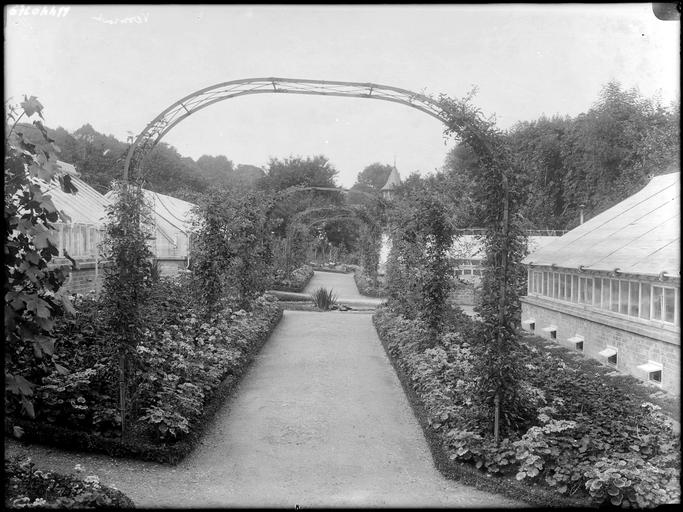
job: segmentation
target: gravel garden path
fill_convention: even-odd
[[[242,381],[234,397],[215,417],[200,446],[176,467],[99,455],[72,453],[35,445],[26,448],[12,439],[5,441],[6,454],[28,453],[39,466],[68,473],[80,462],[88,474],[97,474],[103,484],[113,485],[131,497],[138,507],[198,507],[391,506],[486,508],[525,507],[523,503],[447,480],[435,468],[426,441],[374,329],[369,313],[288,311]],[[351,298],[359,296],[351,274],[317,273],[308,287],[328,286]]]

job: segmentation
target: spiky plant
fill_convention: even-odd
[[[333,293],[333,289],[328,290],[322,287],[314,291],[311,298],[315,305],[321,310],[325,311],[330,310],[337,300],[337,296]]]

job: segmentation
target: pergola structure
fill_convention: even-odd
[[[478,112],[461,111],[462,105],[450,105],[446,97],[443,102],[415,92],[391,86],[368,83],[268,77],[236,80],[222,83],[199,90],[174,103],[150,122],[138,136],[128,152],[124,166],[123,181],[127,181],[130,175],[139,176],[144,158],[157,143],[177,124],[194,113],[217,102],[236,97],[254,94],[296,94],[361,98],[388,101],[411,107],[439,120],[452,132],[464,137],[484,161],[488,161],[499,174],[503,192],[500,201],[502,208],[502,220],[491,225],[495,236],[501,235],[503,247],[495,252],[500,261],[495,265],[501,269],[497,319],[498,327],[496,337],[498,345],[502,344],[510,317],[506,314],[507,284],[509,279],[508,254],[510,247],[510,188],[508,176],[508,159],[503,152],[494,150],[487,134],[487,127],[478,122]],[[495,417],[494,438],[498,441],[500,387],[495,393]]]

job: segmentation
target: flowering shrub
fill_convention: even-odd
[[[650,507],[680,501],[680,439],[674,434],[672,422],[656,405],[643,401],[641,397],[621,391],[590,369],[594,363],[563,358],[560,351],[545,352],[529,343],[522,343],[521,358],[524,378],[520,387],[521,396],[536,410],[536,420],[525,429],[511,432],[497,446],[489,430],[491,410],[476,400],[474,389],[480,376],[476,374],[476,352],[468,343],[467,325],[439,337],[435,347],[425,349],[421,341],[429,335],[425,324],[417,320],[409,320],[381,306],[373,317],[377,330],[390,355],[404,372],[427,413],[427,424],[450,460],[470,464],[489,474],[508,476],[522,482],[543,486],[565,496],[582,497],[599,505],[606,502],[627,507]]]
[[[5,508],[133,508],[134,504],[127,496],[115,489],[101,485],[98,476],[90,475],[84,477],[58,474],[46,471],[37,470],[30,458],[26,459],[16,457],[5,460]],[[79,465],[75,466],[76,473],[83,473],[83,468]]]

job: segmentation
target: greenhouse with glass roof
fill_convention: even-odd
[[[680,171],[655,177],[640,191],[527,256],[524,261],[528,269],[528,293],[522,300],[522,328],[570,347],[615,368],[677,394],[680,390]]]

